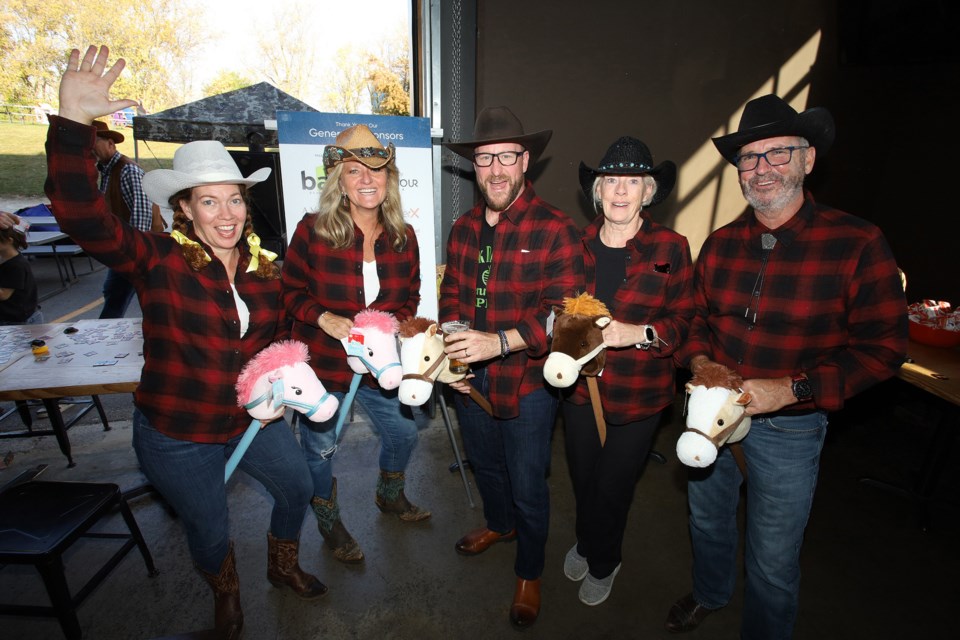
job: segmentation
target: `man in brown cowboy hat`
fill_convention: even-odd
[[[116,145],[123,142],[125,138],[121,132],[110,129],[104,121],[95,120],[96,140],[92,151],[100,176],[100,191],[106,199],[113,213],[136,228],[146,232],[151,230],[154,218],[152,203],[142,189],[143,169],[132,160],[118,151]],[[134,289],[131,283],[112,269],[108,269],[103,286],[104,305],[100,315],[101,319],[123,317],[134,295]]]
[[[742,476],[728,447],[723,448],[711,468],[689,470],[688,494],[693,555],[693,591],[673,604],[665,626],[671,633],[694,630],[708,614],[730,602],[737,576],[738,529],[736,517],[742,482],[747,479],[745,585],[740,638],[770,640],[791,638],[799,603],[799,555],[815,489],[828,412],[842,408],[845,399],[894,374],[904,359],[907,334],[904,296],[893,255],[880,230],[867,221],[815,202],[802,185],[819,157],[826,153],[834,138],[833,118],[823,107],[798,112],[774,94],[748,101],[736,132],[712,140],[723,157],[737,169],[741,190],[751,208],[736,220],[712,233],[703,245],[696,264],[694,287],[697,310],[687,341],[675,355],[696,374],[710,368],[730,368],[744,377],[743,390],[753,398],[746,411],[753,418],[749,435],[741,443],[747,470]]]
[[[472,329],[447,336],[446,354],[471,365],[473,372],[468,380],[450,385],[466,395],[471,385],[491,401],[492,416],[464,396],[457,406],[460,426],[484,505],[485,526],[467,534],[456,543],[456,550],[463,555],[478,555],[495,543],[517,539],[516,586],[509,620],[518,629],[535,623],[540,607],[540,585],[549,518],[549,495],[546,476],[550,458],[550,439],[559,399],[545,387],[541,370],[548,350],[547,325],[552,307],[583,288],[583,265],[577,229],[569,217],[539,198],[525,175],[544,149],[553,131],[526,134],[518,119],[506,106],[483,109],[477,117],[473,140],[447,143],[448,148],[472,162],[483,199],[454,223],[447,246],[447,263],[440,289],[440,321],[468,320]]]

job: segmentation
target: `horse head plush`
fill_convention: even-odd
[[[411,406],[420,406],[427,402],[431,396],[436,381],[447,383],[463,380],[468,372],[456,373],[450,372],[448,356],[444,352],[444,335],[435,321],[420,317],[413,317],[400,324],[399,333],[401,345],[400,350],[400,358],[403,374],[398,393],[401,403]],[[493,416],[493,410],[489,401],[471,385],[469,392],[470,397],[489,414]]]
[[[420,406],[430,398],[435,381],[446,383],[462,380],[467,373],[453,374],[449,368],[449,360],[444,351],[443,333],[439,330],[437,322],[423,317],[413,317],[399,324],[400,354],[401,369],[403,374],[399,387],[399,398],[402,403],[411,406]]]
[[[244,407],[255,420],[269,421],[280,417],[288,406],[303,414],[313,422],[322,422],[332,418],[339,405],[337,398],[328,392],[307,363],[309,358],[307,345],[299,341],[289,340],[274,343],[262,350],[244,366],[236,384],[239,406]]]
[[[396,338],[398,323],[393,314],[371,309],[365,309],[356,315],[349,336],[342,341],[348,355],[347,360],[349,366],[357,374],[371,373],[383,389],[392,390],[399,386],[402,376]]]
[[[739,390],[743,382],[741,377],[724,366],[705,367],[685,385],[686,391],[689,395],[686,428],[677,442],[677,454],[682,463],[694,467],[707,467],[715,462],[720,447],[727,443],[734,443],[743,439],[749,431],[752,419],[745,413],[746,407],[752,399],[750,395]]]
[[[580,375],[593,377],[601,372],[605,364],[605,347],[601,330],[612,321],[611,314],[603,303],[586,292],[574,298],[564,298],[564,307],[554,307],[555,316],[550,354],[544,364],[544,377],[549,384],[558,388],[566,388],[574,384]]]

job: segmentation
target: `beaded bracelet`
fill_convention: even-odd
[[[501,345],[501,358],[504,358],[508,356],[510,352],[509,344],[504,330],[498,330],[497,332],[499,336]]]

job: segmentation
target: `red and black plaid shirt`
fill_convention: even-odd
[[[606,421],[614,424],[622,424],[646,418],[670,405],[676,396],[673,353],[685,339],[695,310],[692,292],[693,268],[688,242],[685,237],[653,221],[644,213],[644,223],[634,238],[627,242],[626,278],[617,291],[614,301],[608,308],[616,321],[632,324],[651,324],[667,344],[641,351],[634,346],[606,350],[605,367],[598,380]],[[599,216],[583,230],[583,245],[587,292],[596,293],[596,259],[590,247],[603,224],[603,216]],[[570,400],[578,404],[590,403],[586,382],[580,377]]]
[[[330,337],[317,324],[319,316],[326,311],[350,319],[366,308],[363,275],[363,233],[354,225],[354,246],[341,250],[333,249],[312,232],[317,214],[308,214],[298,224],[285,256],[283,270],[283,302],[293,319],[292,336],[308,344],[310,352],[310,364],[327,389],[344,392],[348,390],[353,374],[346,361],[346,354],[341,342]],[[420,262],[418,244],[414,231],[408,224],[406,246],[402,252],[395,251],[386,234],[382,232],[375,242],[374,249],[380,286],[379,294],[369,308],[391,313],[400,321],[415,315],[420,301]],[[373,376],[364,376],[364,383],[375,387]]]
[[[905,358],[907,339],[906,303],[893,254],[879,229],[863,219],[817,204],[808,192],[805,203],[794,217],[782,227],[771,231],[758,222],[752,210],[710,235],[704,244],[695,268],[695,293],[697,312],[681,357],[685,364],[699,352],[739,372],[745,379],[778,377],[804,373],[810,378],[814,401],[790,409],[817,408],[830,411],[842,408],[845,399],[894,374]],[[770,254],[760,290],[759,302],[750,303],[762,261],[761,234],[770,232],[778,239]],[[751,322],[756,309],[756,325]]]
[[[223,442],[242,433],[252,421],[247,411],[237,405],[235,385],[243,365],[276,338],[283,337],[280,279],[264,280],[245,270],[250,258],[243,242],[234,283],[250,314],[248,332],[241,338],[239,317],[227,273],[211,249],[191,234],[214,260],[197,273],[186,262],[180,247],[169,235],[140,232],[112,215],[97,187],[98,173],[90,154],[95,140],[95,128],[52,116],[46,146],[49,172],[45,187],[62,230],[94,257],[133,281],[143,314],[144,365],[135,398],[136,404],[157,430],[173,438],[198,442]]]
[[[548,349],[545,324],[553,306],[562,304],[562,298],[574,295],[583,284],[583,261],[578,230],[569,217],[539,198],[528,180],[516,201],[502,213],[494,229],[493,264],[487,288],[486,322],[491,331],[517,329],[527,346],[524,351],[490,361],[487,365],[490,382],[490,399],[496,418],[509,419],[519,415],[519,398],[544,387],[542,368]],[[447,263],[441,284],[439,310],[440,322],[458,319],[474,321],[480,234],[484,219],[485,203],[481,202],[454,222],[447,246]]]

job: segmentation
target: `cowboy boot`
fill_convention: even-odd
[[[326,500],[316,495],[311,500],[311,505],[318,521],[318,528],[327,545],[332,551],[334,556],[338,561],[349,564],[356,564],[362,562],[364,557],[359,545],[347,530],[342,522],[337,497],[337,479],[333,477],[333,486],[330,498]]]
[[[321,597],[327,593],[327,587],[320,582],[317,578],[303,571],[298,562],[299,540],[282,540],[278,539],[268,532],[268,569],[267,576],[270,583],[277,588],[288,586],[302,599],[308,600]]]
[[[196,566],[197,570],[207,582],[213,591],[215,599],[215,631],[216,637],[226,640],[235,640],[241,636],[243,625],[243,615],[240,604],[239,585],[239,580],[236,568],[233,546],[231,542],[227,555],[222,562],[218,575],[210,574]]]
[[[375,502],[382,513],[396,514],[402,521],[411,522],[425,520],[431,516],[431,512],[424,510],[410,502],[404,494],[405,478],[404,472],[389,472],[381,470],[378,478]]]

